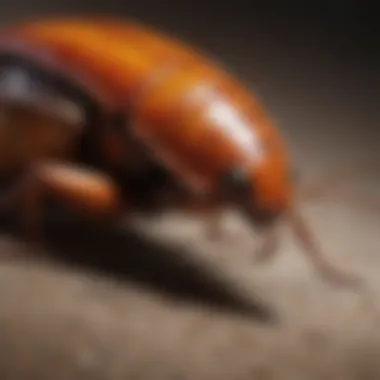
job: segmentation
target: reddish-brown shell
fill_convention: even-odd
[[[193,188],[210,189],[217,185],[220,175],[232,168],[242,166],[249,169],[255,184],[255,192],[261,206],[279,211],[287,207],[291,198],[291,180],[289,174],[287,153],[282,139],[256,98],[223,69],[185,45],[147,28],[134,23],[123,23],[112,20],[68,19],[30,22],[4,31],[0,43],[0,49],[11,49],[27,54],[41,64],[53,66],[97,96],[106,109],[121,109],[131,113],[133,128],[155,155]]]

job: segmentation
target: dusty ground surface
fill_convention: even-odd
[[[0,263],[0,379],[7,379],[153,379],[380,379],[379,352],[380,348],[379,323],[373,310],[356,293],[330,287],[318,279],[285,227],[281,253],[275,262],[262,266],[254,266],[252,258],[254,236],[235,215],[226,215],[226,224],[237,236],[236,241],[208,242],[202,236],[202,221],[178,215],[168,215],[156,220],[135,220],[134,225],[148,240],[163,243],[170,248],[160,248],[154,243],[144,243],[130,235],[72,230],[62,233],[58,243],[43,251],[50,256],[70,257],[85,265],[75,272],[65,269],[51,269],[30,263],[34,254],[6,235],[1,238],[0,251],[6,255],[21,253],[19,260]],[[380,79],[376,68],[354,56],[316,47],[317,42],[289,36],[280,39],[264,28],[252,42],[252,52],[245,49],[246,41],[236,32],[231,41],[204,38],[203,44],[222,56],[253,88],[258,89],[285,133],[297,164],[308,178],[317,178],[335,168],[351,166],[360,161],[379,162],[379,114],[376,102],[379,98]],[[301,204],[330,260],[346,270],[359,273],[367,279],[374,301],[380,309],[380,286],[378,274],[380,263],[380,213],[348,204],[323,201]],[[280,327],[266,328],[248,318],[243,319],[238,315],[248,303],[259,298],[280,316]],[[359,170],[358,177],[344,183],[345,187],[364,196],[371,192],[375,199],[379,181],[379,169],[367,175]],[[201,279],[213,276],[181,263],[181,255],[203,268],[211,265],[221,278],[222,284],[210,284]],[[224,304],[231,313],[208,312],[189,301],[187,294],[208,305]],[[109,283],[110,273],[125,281],[117,284]],[[89,278],[87,266],[97,269],[99,273]],[[236,290],[244,299],[229,294],[224,288]],[[164,290],[156,296],[151,290]]]

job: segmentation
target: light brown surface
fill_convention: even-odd
[[[84,379],[201,379],[327,379],[377,379],[380,375],[378,355],[380,349],[379,336],[368,324],[358,325],[360,317],[352,316],[356,323],[347,322],[347,315],[340,317],[341,312],[330,310],[330,321],[301,325],[299,319],[284,327],[272,329],[261,328],[256,324],[233,316],[221,315],[192,307],[176,305],[168,300],[131,287],[123,288],[112,282],[66,270],[11,261],[0,265],[0,375],[3,379],[17,380],[37,378],[43,380],[52,378],[65,380]],[[289,292],[286,299],[299,308],[301,303]],[[7,248],[3,242],[2,249],[23,250],[9,242]]]
[[[28,271],[2,264],[0,271],[0,377],[11,380],[26,379],[28,374],[40,379],[125,379],[129,373],[131,379],[154,379],[181,378],[180,369],[184,369],[189,379],[252,379],[257,372],[264,379],[380,379],[378,324],[372,310],[358,296],[345,290],[333,289],[318,281],[284,228],[283,251],[275,264],[256,268],[252,262],[254,237],[233,215],[225,221],[239,237],[220,244],[202,241],[202,222],[173,215],[161,220],[142,223],[145,230],[151,235],[183,245],[194,252],[194,256],[213,263],[248,291],[260,294],[279,311],[285,324],[278,330],[266,330],[236,317],[201,315],[190,304],[189,309],[131,290],[104,289],[102,284],[82,276],[50,274],[40,270]],[[362,160],[379,161],[378,143],[379,139],[378,83],[377,71],[363,70],[359,60],[340,60],[338,53],[316,52],[315,46],[302,50],[299,41],[293,39],[291,44],[280,45],[269,31],[260,33],[260,56],[255,62],[254,55],[239,45],[240,38],[220,42],[219,49],[226,52],[226,59],[239,68],[242,76],[253,77],[252,66],[256,61],[255,81],[287,134],[298,165],[308,178],[315,178],[333,168],[350,165]],[[344,204],[321,202],[303,204],[303,208],[331,260],[336,264],[363,275],[367,278],[379,307],[380,303],[379,268],[380,216],[375,212]],[[364,176],[360,185],[356,178],[344,184],[347,188],[376,197],[379,181],[379,172]],[[20,248],[9,245],[3,237],[1,252],[18,252]],[[152,256],[153,270],[161,270],[164,278],[166,271]],[[73,255],[85,252],[87,245],[77,238],[79,247]],[[122,254],[109,245],[106,255]],[[218,50],[217,41],[210,41],[212,45]],[[125,249],[126,257],[134,253]]]

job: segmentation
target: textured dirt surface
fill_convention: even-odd
[[[319,280],[284,225],[282,252],[275,261],[264,266],[254,265],[252,255],[255,237],[234,214],[227,214],[226,225],[237,238],[219,242],[205,241],[202,232],[203,221],[178,215],[167,215],[155,220],[134,220],[134,226],[152,243],[146,243],[134,234],[62,229],[58,240],[44,251],[49,256],[69,257],[82,266],[75,270],[58,265],[51,267],[34,261],[36,253],[4,234],[0,241],[0,252],[7,257],[18,255],[19,259],[5,259],[0,264],[0,379],[71,379],[198,379],[380,379],[380,348],[379,323],[374,308],[356,293],[331,287]],[[203,38],[203,45],[222,57],[253,87],[259,91],[284,131],[298,167],[307,178],[317,178],[335,168],[352,166],[361,161],[380,162],[378,148],[379,135],[378,122],[379,76],[376,69],[356,56],[348,57],[338,50],[317,49],[313,39],[306,40],[281,32],[276,35],[264,28],[251,41],[252,50],[247,49],[244,33],[236,29],[229,42],[224,36]],[[326,201],[300,204],[331,261],[343,268],[366,277],[375,304],[380,310],[379,253],[380,214],[374,209]],[[358,176],[342,184],[347,189],[365,196],[371,193],[375,199],[379,184],[379,169],[367,174],[358,169]],[[249,299],[254,303],[259,298],[280,317],[280,324],[274,328],[265,328],[249,318]],[[212,275],[199,269],[209,266],[222,278],[221,282],[211,281]],[[225,305],[226,312],[210,311],[206,306]],[[184,264],[180,257],[188,258],[197,265]],[[90,267],[98,273],[89,276]],[[199,307],[190,300],[202,301]],[[115,273],[121,282],[114,283]],[[205,32],[199,24],[199,35]]]

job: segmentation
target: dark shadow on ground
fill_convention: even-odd
[[[48,254],[64,263],[92,271],[143,287],[166,295],[182,302],[189,302],[226,312],[239,313],[241,316],[272,324],[277,318],[273,310],[261,300],[252,300],[247,298],[221,275],[211,269],[205,267],[191,259],[191,253],[181,252],[181,255],[176,254],[175,249],[144,239],[136,231],[123,229],[112,226],[102,226],[76,221],[71,218],[61,217],[53,217],[46,222],[46,237]],[[17,233],[14,224],[8,220],[4,226],[4,220],[0,226],[5,228],[13,234]]]

